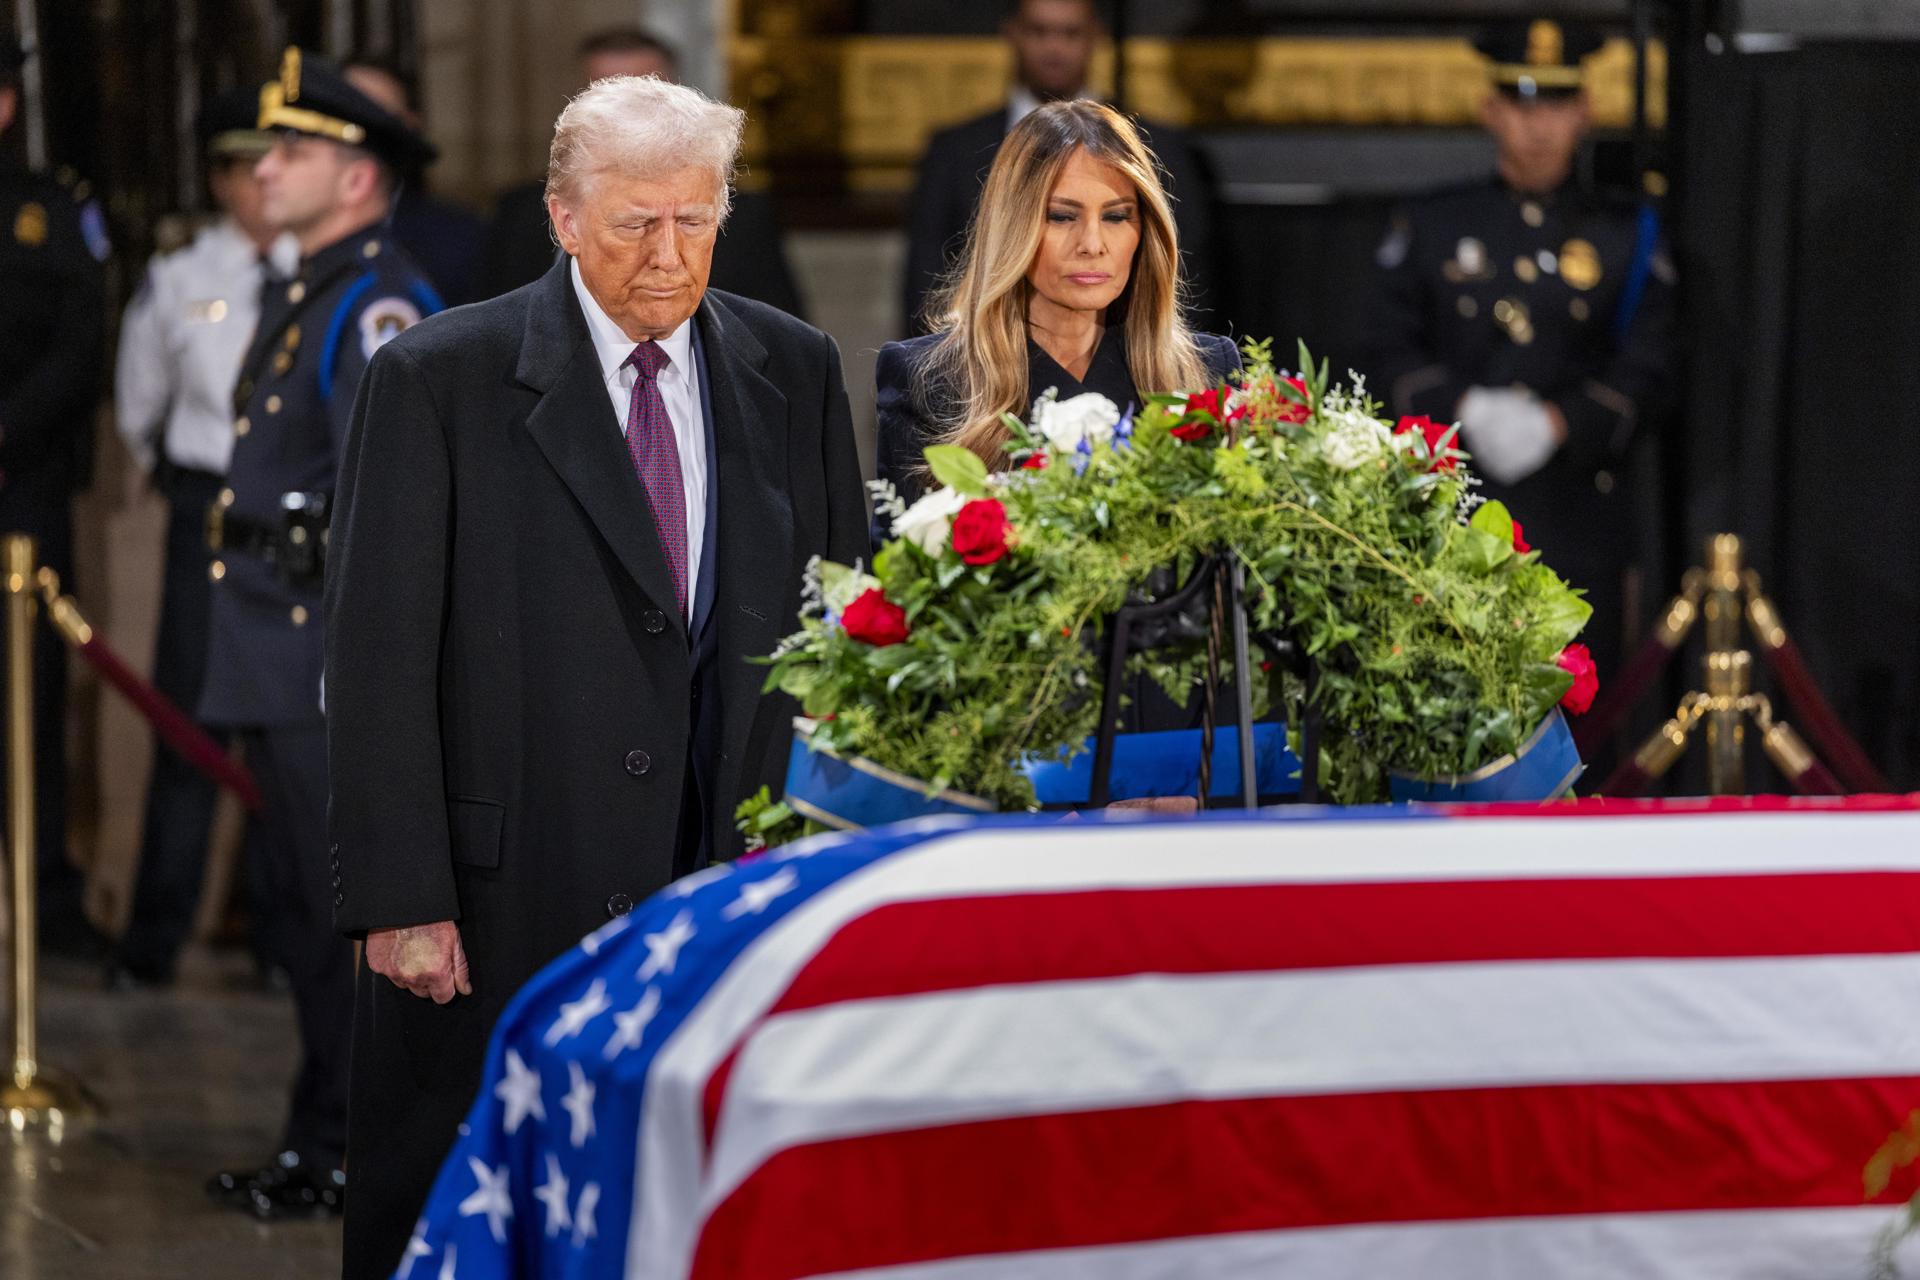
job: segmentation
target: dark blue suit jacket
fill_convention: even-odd
[[[941,399],[937,388],[930,393],[917,385],[919,372],[941,335],[933,334],[882,346],[876,366],[877,449],[877,477],[891,482],[903,500],[910,504],[924,492],[923,450],[937,438],[936,422],[948,416],[948,406],[925,401]],[[1239,352],[1231,338],[1203,333],[1196,336],[1211,383],[1242,367]],[[1059,386],[1063,398],[1084,390],[1099,390],[1120,405],[1137,400],[1123,366],[1117,371],[1129,387],[1100,385],[1098,355],[1095,369],[1089,369],[1087,382],[1077,387]],[[1045,357],[1030,357],[1029,387],[1034,395],[1060,380],[1057,370],[1040,371],[1033,366]],[[876,530],[876,541],[886,530]],[[1109,341],[1118,333],[1109,329]]]

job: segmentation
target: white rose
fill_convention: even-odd
[[[943,487],[926,494],[893,520],[892,532],[895,537],[909,540],[930,556],[938,557],[947,548],[953,518],[969,499],[950,487]]]
[[[1327,463],[1337,469],[1349,471],[1376,459],[1382,455],[1391,437],[1390,428],[1359,411],[1346,411],[1331,417],[1329,430],[1321,442],[1321,452]]]
[[[1105,396],[1090,391],[1063,401],[1045,398],[1035,403],[1032,427],[1056,449],[1067,452],[1077,451],[1083,440],[1091,444],[1110,443],[1121,414],[1117,405]]]

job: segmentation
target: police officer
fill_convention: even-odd
[[[69,584],[73,581],[71,497],[88,478],[102,357],[104,293],[101,267],[109,251],[98,206],[88,200],[82,185],[70,186],[11,164],[0,147],[0,532],[29,534],[37,538],[39,559]],[[65,732],[66,656],[64,643],[49,627],[36,636],[34,672],[37,854],[42,946],[51,951],[85,955],[96,943],[81,909],[82,877],[66,855]],[[21,106],[22,49],[0,32],[0,139],[7,133]]]
[[[1661,400],[1671,364],[1673,274],[1652,211],[1587,190],[1573,176],[1575,155],[1589,123],[1582,59],[1602,44],[1594,31],[1541,21],[1502,25],[1478,42],[1490,62],[1492,88],[1481,115],[1498,148],[1497,176],[1427,198],[1396,214],[1378,253],[1380,292],[1374,311],[1373,348],[1364,364],[1393,411],[1461,424],[1461,442],[1485,482],[1482,495],[1504,501],[1550,565],[1587,593],[1595,615],[1584,638],[1606,671],[1621,648],[1625,571],[1632,560],[1633,514],[1622,486],[1627,447]]]
[[[176,705],[192,710],[199,701],[205,672],[210,596],[205,514],[222,489],[233,444],[233,389],[258,319],[261,293],[270,276],[288,277],[298,268],[299,245],[265,219],[254,166],[272,144],[272,136],[256,128],[258,93],[237,88],[207,101],[197,122],[211,194],[221,214],[186,247],[155,259],[123,319],[116,363],[115,393],[117,429],[169,505],[162,604],[154,664],[154,685]],[[109,985],[121,987],[168,984],[197,907],[217,788],[174,751],[156,743],[132,913],[109,970]]]
[[[278,79],[261,90],[258,123],[277,137],[257,167],[266,219],[296,236],[302,256],[295,278],[269,291],[234,393],[233,446],[227,480],[209,512],[211,623],[201,718],[239,733],[265,803],[260,819],[281,962],[292,980],[303,1048],[281,1152],[266,1169],[217,1174],[208,1189],[220,1200],[265,1216],[301,1211],[338,1212],[342,1204],[352,953],[330,923],[340,884],[324,843],[327,778],[322,701],[321,569],[330,499],[359,379],[377,348],[439,306],[439,299],[387,233],[395,175],[432,159],[431,146],[350,84],[332,64],[289,48]]]

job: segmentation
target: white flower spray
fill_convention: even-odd
[[[1057,399],[1055,389],[1050,389],[1034,402],[1032,428],[1059,452],[1079,451],[1083,443],[1089,446],[1112,442],[1122,411],[1112,400],[1098,393],[1088,392],[1063,401]]]
[[[930,557],[938,557],[948,544],[953,518],[969,499],[951,487],[942,487],[926,494],[894,518],[892,532],[894,537],[908,540]]]

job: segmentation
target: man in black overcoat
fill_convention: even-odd
[[[1002,28],[1014,55],[1014,84],[1006,106],[934,133],[920,164],[909,207],[907,260],[904,281],[903,318],[909,334],[928,332],[924,311],[928,297],[955,261],[992,162],[1011,127],[1040,104],[1085,96],[1102,24],[1093,0],[1016,0]],[[1211,180],[1202,157],[1181,131],[1171,125],[1138,120],[1137,127],[1161,164],[1174,211],[1189,289],[1187,318],[1195,329],[1206,330],[1213,306],[1211,284],[1215,207]]]
[[[332,851],[339,873],[338,927],[366,943],[356,1002],[345,1269],[349,1278],[387,1276],[400,1261],[433,1178],[480,1081],[488,1033],[519,985],[584,935],[680,875],[741,850],[731,817],[738,801],[784,776],[792,704],[760,694],[764,671],[750,662],[796,626],[804,567],[815,554],[846,562],[867,554],[867,513],[837,348],[828,336],[765,305],[705,288],[744,116],[687,88],[630,76],[601,81],[569,104],[555,128],[550,209],[565,255],[534,285],[423,322],[379,351],[360,390],[338,494],[325,591]]]

